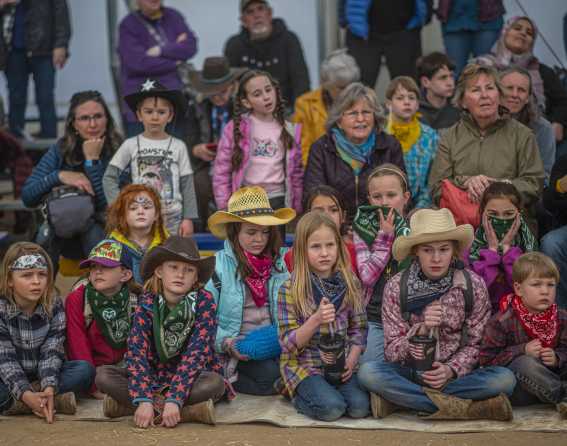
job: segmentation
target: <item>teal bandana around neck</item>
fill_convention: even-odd
[[[391,208],[386,207],[366,205],[358,207],[352,226],[354,230],[370,247],[375,240],[379,230],[380,230],[380,220],[377,213],[377,209],[381,209],[386,218]],[[396,237],[403,235],[408,235],[410,231],[404,218],[400,216],[396,210],[394,210],[394,224]]]
[[[361,144],[356,144],[348,140],[342,130],[336,127],[331,130],[337,151],[342,160],[348,164],[353,169],[355,176],[359,175],[362,169],[368,162],[376,141],[376,133],[373,129],[366,141]]]

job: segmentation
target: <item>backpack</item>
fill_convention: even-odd
[[[44,212],[48,223],[57,237],[65,239],[69,239],[85,232],[90,226],[94,220],[95,208],[93,197],[89,194],[73,186],[59,186],[52,189],[45,200],[44,207]]]

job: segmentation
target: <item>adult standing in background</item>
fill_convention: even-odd
[[[71,32],[69,12],[66,0],[0,0],[0,14],[2,29],[0,36],[0,67],[5,71],[9,95],[9,127],[11,132],[18,137],[24,136],[29,74],[33,74],[35,89],[35,98],[39,110],[40,124],[40,133],[34,136],[41,138],[57,138],[57,119],[54,94],[55,84],[55,69],[62,69],[68,59],[68,48]]]
[[[231,67],[246,67],[266,71],[270,74],[279,82],[283,96],[289,108],[292,109],[296,99],[310,89],[309,75],[300,41],[295,33],[287,29],[285,22],[281,19],[272,17],[272,9],[266,0],[240,0],[240,19],[242,26],[240,33],[229,38],[225,45],[224,52],[229,61]]]
[[[339,26],[347,28],[346,45],[352,55],[356,60],[361,71],[361,79],[362,83],[374,89],[380,69],[382,56],[385,56],[390,78],[394,78],[401,75],[415,77],[415,62],[421,55],[421,28],[430,20],[432,9],[432,0],[342,0],[339,4]]]
[[[189,28],[183,16],[177,10],[162,6],[161,0],[137,0],[138,10],[132,12],[123,19],[119,27],[119,40],[118,51],[121,63],[121,96],[123,97],[138,91],[139,86],[149,77],[157,81],[169,90],[182,90],[182,82],[178,73],[178,65],[195,55],[197,51],[197,38]],[[131,137],[141,132],[143,128],[129,107],[124,107],[127,137]]]
[[[443,39],[447,54],[455,63],[455,73],[457,78],[471,56],[477,57],[489,52],[499,36],[503,25],[503,16],[505,12],[502,0],[440,0],[436,13],[442,24]]]

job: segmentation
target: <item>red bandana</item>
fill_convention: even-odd
[[[531,339],[539,339],[543,347],[548,348],[556,347],[559,331],[557,306],[555,303],[542,313],[531,313],[523,303],[520,297],[513,294],[511,294],[502,298],[500,302],[500,308],[503,312],[511,305],[515,315],[520,321],[523,328]]]
[[[267,300],[267,284],[270,277],[273,263],[271,257],[267,256],[256,256],[244,250],[245,255],[251,268],[252,272],[245,280],[245,282],[248,286],[251,292],[252,297],[257,307],[261,307],[265,305]]]

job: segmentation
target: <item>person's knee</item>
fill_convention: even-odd
[[[325,402],[325,404],[322,404],[318,412],[317,416],[320,420],[325,421],[334,421],[342,417],[345,413],[347,409],[347,405],[345,401],[337,398],[333,398]]]
[[[551,257],[556,258],[556,256],[561,255],[563,250],[567,244],[567,232],[560,229],[561,230],[554,230],[546,234],[542,239],[540,244],[540,248],[542,252]]]
[[[517,381],[514,372],[507,368],[503,367],[493,367],[490,374],[486,377],[486,381],[484,383],[484,387],[492,394],[496,395],[503,393],[509,396],[513,393]]]
[[[95,381],[95,385],[100,391],[104,393],[109,393],[104,390],[108,388],[109,384],[111,384],[113,380],[112,366],[106,365],[102,365],[97,368],[96,371]]]
[[[359,382],[362,388],[372,392],[376,392],[376,389],[383,380],[380,364],[383,362],[381,361],[369,361],[362,364],[361,365],[357,374]]]
[[[370,408],[369,395],[365,392],[359,392],[356,396],[352,394],[349,400],[347,411],[348,416],[352,418],[364,418],[369,414]]]

